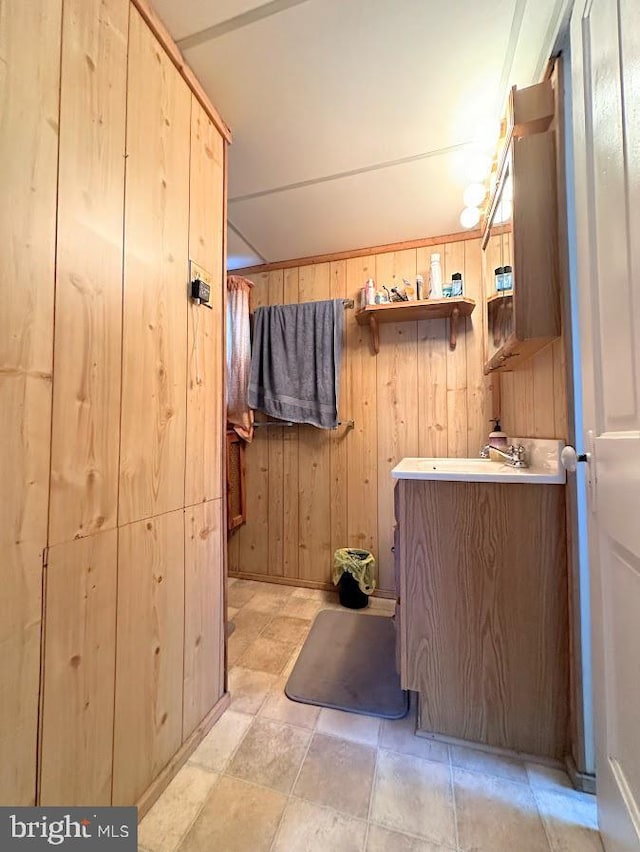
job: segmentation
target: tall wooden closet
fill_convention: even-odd
[[[148,804],[225,707],[223,389],[225,179],[228,132],[206,100],[194,94],[173,45],[166,51],[144,18],[153,21],[141,0],[8,0],[1,9],[0,141],[4,196],[0,208],[0,434],[0,552],[3,586],[0,603],[0,804]],[[188,296],[190,259],[206,270],[212,282],[211,311],[191,303]]]

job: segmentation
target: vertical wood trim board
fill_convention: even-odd
[[[0,214],[0,391],[0,564],[3,568],[0,607],[0,805],[29,805],[35,802],[43,564],[43,554],[47,541],[51,417],[56,205],[59,114],[59,88],[62,0],[33,0],[27,3],[3,3],[0,13],[0,158],[3,168]]]
[[[452,457],[476,456],[491,432],[490,418],[502,414],[504,428],[513,434],[564,438],[563,390],[564,372],[560,359],[561,341],[557,341],[518,373],[484,376],[485,346],[483,316],[483,295],[494,291],[493,272],[509,249],[502,235],[496,236],[484,257],[479,239],[456,242],[253,273],[252,307],[330,298],[358,298],[358,291],[369,277],[387,285],[422,274],[428,283],[431,253],[440,252],[445,280],[462,271],[466,294],[477,300],[477,308],[461,329],[455,351],[450,351],[448,320],[438,320],[380,325],[380,354],[373,355],[368,329],[355,323],[353,310],[346,310],[339,415],[342,420],[354,419],[355,428],[325,432],[306,426],[257,430],[253,444],[247,447],[247,523],[230,537],[229,571],[321,585],[331,584],[332,551],[343,545],[371,550],[378,560],[381,589],[393,589],[393,483],[389,471],[403,456]]]
[[[186,294],[188,245],[191,96],[186,85],[135,9],[131,8],[128,93],[129,109],[127,123],[127,181],[125,205],[125,251],[119,523],[124,524],[184,506],[185,469],[187,308]]]

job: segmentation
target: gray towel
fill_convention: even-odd
[[[254,314],[254,329],[248,393],[248,401],[251,408],[258,409],[273,417],[298,423],[308,423],[327,430],[336,427],[344,316],[343,300],[322,301],[257,308]]]

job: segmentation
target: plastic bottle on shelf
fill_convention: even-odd
[[[495,269],[495,286],[496,292],[500,292],[504,289],[503,285],[504,279],[504,267],[499,267]]]
[[[430,298],[435,299],[439,299],[443,297],[442,286],[442,271],[440,257],[440,253],[431,253],[430,278]]]
[[[371,278],[369,278],[366,283],[366,303],[369,305],[375,304],[376,300],[376,289],[374,280]]]

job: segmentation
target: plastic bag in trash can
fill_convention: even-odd
[[[368,551],[352,548],[341,548],[336,550],[334,554],[333,583],[337,586],[343,574],[348,571],[357,581],[361,591],[368,595],[372,594],[376,586],[376,562],[373,554]]]

